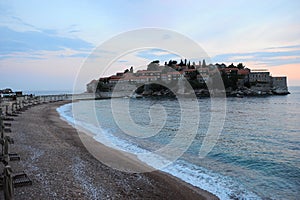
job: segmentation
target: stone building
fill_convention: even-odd
[[[87,92],[90,93],[95,93],[96,89],[97,89],[98,81],[96,80],[92,80],[91,82],[87,84]]]
[[[273,93],[278,94],[289,94],[287,84],[287,77],[283,77],[283,76],[281,77],[272,77],[272,87]]]
[[[252,83],[258,82],[263,83],[269,83],[271,82],[270,73],[270,72],[265,71],[262,71],[258,72],[250,72],[249,75],[249,82]]]

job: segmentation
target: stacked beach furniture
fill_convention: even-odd
[[[11,126],[11,121],[14,121],[14,118],[19,116],[22,112],[26,111],[30,107],[44,103],[55,102],[64,100],[69,99],[72,95],[48,95],[46,96],[28,96],[16,97],[10,100],[6,99],[6,100],[0,97],[0,134],[1,132],[0,141],[0,148],[1,146],[0,155],[0,190],[3,190],[4,198],[6,200],[10,200],[14,199],[14,189],[18,187],[32,185],[32,182],[24,171],[22,172],[14,172],[10,164],[12,162],[20,161],[20,156],[16,153],[10,152],[10,146],[14,144],[14,139],[8,135],[12,132],[10,128]],[[1,195],[0,199],[2,199]]]
[[[15,119],[11,117],[17,117],[22,110],[20,107],[18,108],[16,103],[13,102],[11,112],[9,113],[7,108],[4,116],[1,107],[0,110],[0,147],[1,145],[0,159],[1,163],[0,163],[2,171],[0,175],[0,187],[3,191],[4,197],[5,200],[9,200],[14,199],[14,188],[33,184],[27,175],[23,172],[14,172],[10,164],[12,162],[19,161],[20,159],[19,154],[10,152],[10,146],[14,144],[14,140],[8,134],[12,132],[10,128],[12,124],[7,121],[12,121]]]

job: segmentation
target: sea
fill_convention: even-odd
[[[62,118],[74,126],[78,125],[93,134],[95,140],[105,145],[135,154],[140,160],[195,186],[213,193],[222,200],[237,199],[300,199],[300,87],[289,87],[291,94],[284,96],[250,97],[238,98],[231,97],[221,100],[226,101],[225,118],[221,131],[207,155],[199,157],[200,150],[205,141],[207,133],[212,121],[213,112],[219,112],[218,109],[212,109],[211,99],[207,98],[190,99],[186,98],[183,102],[173,98],[122,98],[114,99],[112,105],[111,99],[92,101],[80,101],[64,105],[56,109]],[[152,159],[146,159],[140,155],[146,152],[157,153],[166,146],[175,148],[181,146],[180,141],[188,145],[183,152],[165,166],[156,166],[158,162]],[[130,120],[124,119],[125,123],[120,122],[120,117],[116,120],[115,112],[123,106],[129,106]],[[183,124],[195,127],[196,132],[190,137],[192,133],[186,127],[186,135],[177,136]],[[143,127],[150,127],[150,132],[152,126],[156,132],[152,134],[148,133],[143,137]],[[161,161],[171,159],[160,155],[155,157]],[[183,106],[188,110],[183,119],[181,110]],[[112,111],[113,104],[118,106],[116,111]],[[173,142],[177,137],[176,145],[167,146]],[[80,109],[74,113],[73,106]],[[96,116],[96,122],[89,116]],[[199,124],[194,122],[199,118]],[[199,106],[196,110],[195,103]],[[192,141],[187,142],[186,138]],[[130,134],[131,130],[135,134]]]
[[[36,96],[49,95],[56,95],[67,94],[71,94],[74,92],[71,90],[27,90],[23,91],[23,93],[29,95],[31,94]]]

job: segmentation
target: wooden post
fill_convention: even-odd
[[[1,155],[3,155],[4,149],[4,124],[2,118],[2,116],[0,116],[0,128],[1,136],[0,140],[1,148]]]
[[[0,118],[0,126],[1,138],[3,138],[2,135],[4,132],[4,123],[1,115]]]
[[[4,148],[4,155],[9,155],[9,136],[5,136],[4,139],[4,146],[3,144]]]
[[[15,108],[15,111],[17,111],[17,100],[14,104]]]
[[[6,166],[5,166],[3,174],[4,174],[4,182],[3,186],[4,192],[4,199],[7,200],[14,200],[14,192],[13,181],[12,170],[10,166],[8,165]]]
[[[9,156],[9,136],[4,136],[4,144],[2,145],[3,149],[3,162],[5,166],[8,165],[10,159]]]
[[[4,138],[4,125],[2,117],[0,117],[0,130],[1,136],[0,140],[2,141]],[[3,144],[2,147],[2,152],[1,152],[3,155]]]

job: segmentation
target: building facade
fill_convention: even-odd
[[[249,82],[252,83],[258,82],[265,83],[270,83],[271,79],[270,76],[270,72],[250,72],[249,75]]]
[[[272,86],[275,90],[277,88],[286,89],[287,87],[287,78],[285,77],[272,77]]]

